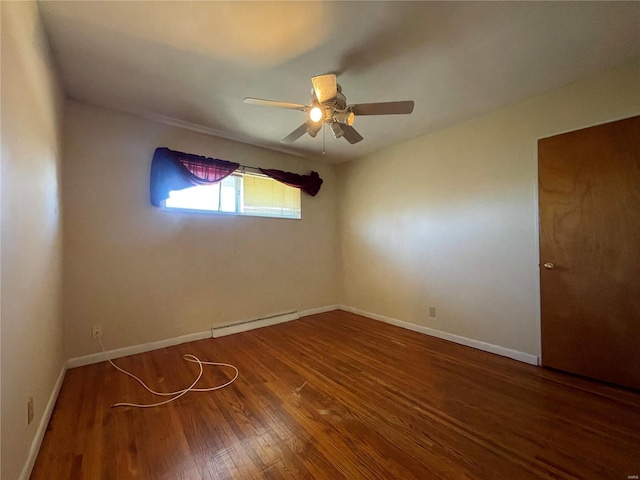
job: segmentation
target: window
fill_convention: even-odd
[[[182,190],[171,190],[169,198],[164,201],[163,209],[174,211],[188,211],[271,217],[301,219],[300,189],[288,186],[263,175],[248,173],[233,173],[216,184],[190,187]]]

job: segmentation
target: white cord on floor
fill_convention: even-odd
[[[116,365],[111,359],[107,359],[110,364],[119,371],[129,376],[137,381],[147,390],[153,394],[159,396],[171,396],[176,395],[172,398],[161,402],[150,404],[138,404],[122,402],[111,405],[111,407],[128,406],[132,407],[145,408],[160,406],[171,402],[181,397],[190,391],[197,392],[207,392],[221,389],[233,383],[239,377],[239,371],[234,365],[223,363],[202,361],[195,356],[190,354],[186,354],[182,357],[189,362],[198,363],[200,371],[194,382],[187,388],[173,392],[156,392],[145,384],[141,379],[129,372]],[[235,376],[227,382],[218,386],[207,388],[194,388],[200,379],[203,373],[203,365],[221,366],[235,369]],[[102,352],[106,353],[102,340],[98,338]]]

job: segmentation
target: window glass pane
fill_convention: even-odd
[[[286,185],[267,177],[249,174],[245,174],[243,178],[242,213],[253,215],[274,216],[292,218],[300,218],[300,190]]]
[[[237,198],[237,188],[236,184],[239,179],[237,176],[229,176],[222,180],[221,185],[220,207],[220,211],[225,212],[230,212],[235,213],[237,210],[236,206]]]
[[[170,197],[164,202],[164,207],[168,209],[178,209],[213,212],[233,213],[239,215],[267,216],[285,218],[301,218],[301,207],[300,190],[296,188],[287,186],[266,176],[245,173],[241,175],[235,174],[227,177],[217,184],[197,186],[170,192]]]
[[[185,189],[170,192],[170,197],[165,200],[165,206],[169,208],[175,208],[195,210],[214,211],[219,211],[219,207],[220,183],[211,185],[196,186]]]

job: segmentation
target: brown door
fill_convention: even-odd
[[[539,140],[538,146],[539,170],[540,251],[542,365],[634,388],[640,389],[640,116]]]

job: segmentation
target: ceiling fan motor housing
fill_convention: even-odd
[[[337,93],[335,97],[324,102],[320,105],[324,108],[324,115],[323,122],[330,124],[339,123],[348,125],[352,125],[354,120],[354,114],[351,112],[346,110],[347,106],[347,100],[342,91],[341,85],[337,85]],[[334,135],[337,139],[342,136],[342,130],[339,128],[340,132],[337,135],[334,129]],[[317,102],[317,98],[314,93],[312,96],[312,103]]]
[[[343,93],[342,95],[341,88],[339,88],[338,92],[335,98],[327,102],[325,102],[325,105],[329,105],[335,108],[336,109],[343,110],[347,107],[347,102],[346,98]]]

